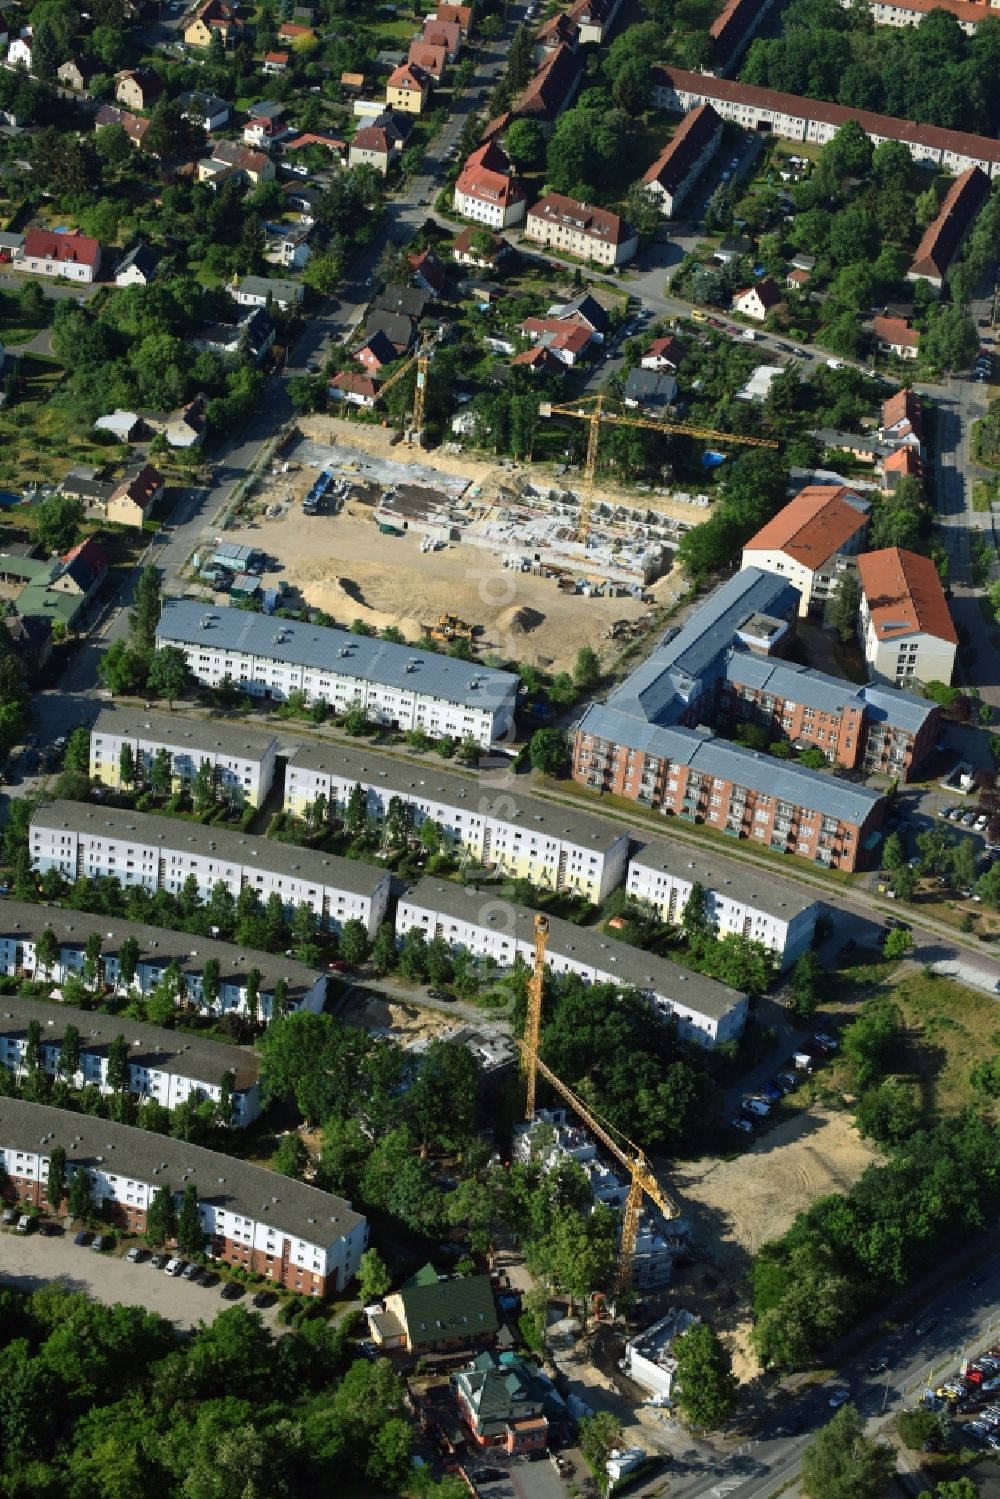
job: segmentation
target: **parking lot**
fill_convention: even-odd
[[[142,1264],[128,1264],[121,1255],[101,1254],[74,1244],[72,1233],[45,1238],[35,1230],[25,1236],[9,1230],[0,1232],[0,1283],[12,1284],[31,1292],[54,1280],[107,1304],[119,1303],[142,1306],[162,1316],[182,1332],[191,1330],[199,1321],[210,1322],[228,1306],[239,1304],[249,1307],[251,1291],[238,1302],[226,1302],[220,1295],[221,1287],[208,1288],[165,1275],[162,1270],[151,1269],[148,1257]],[[260,1312],[265,1324],[277,1333],[276,1305]]]

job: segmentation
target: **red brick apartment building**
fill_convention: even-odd
[[[367,1222],[344,1200],[238,1159],[139,1129],[38,1104],[0,1098],[0,1162],[6,1167],[3,1198],[57,1211],[45,1198],[50,1151],[58,1145],[66,1151],[67,1177],[82,1169],[88,1173],[95,1208],[104,1208],[108,1221],[130,1233],[144,1233],[149,1205],[160,1186],[169,1186],[177,1202],[189,1182],[196,1186],[207,1255],[231,1266],[240,1266],[290,1290],[319,1298],[343,1290],[355,1273],[368,1239]]]

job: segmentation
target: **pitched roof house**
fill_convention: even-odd
[[[112,493],[107,503],[106,514],[108,520],[131,526],[141,526],[147,516],[151,515],[165,488],[165,478],[153,466],[146,464],[133,474],[122,481]]]
[[[878,316],[873,321],[874,336],[881,350],[890,352],[902,359],[916,359],[918,355],[920,335],[905,319],[892,317]]]
[[[799,614],[805,617],[812,606],[825,602],[842,561],[857,556],[867,535],[869,503],[846,485],[808,485],[744,545],[741,568],[757,568],[787,578],[800,593]]]
[[[163,257],[163,252],[159,249],[143,242],[133,247],[120,261],[115,273],[115,281],[117,286],[138,285],[149,285],[154,279]]]
[[[525,229],[525,238],[568,253],[581,259],[608,266],[624,264],[634,256],[638,247],[637,232],[615,213],[583,203],[560,194],[549,193],[528,211]]]
[[[551,1387],[523,1360],[505,1357],[503,1361],[491,1350],[479,1355],[469,1368],[456,1371],[451,1377],[451,1383],[464,1421],[479,1447],[502,1448],[512,1454],[545,1450],[548,1438],[548,1421],[545,1414],[546,1401],[551,1398]]]
[[[429,98],[431,81],[428,74],[421,68],[410,62],[406,62],[389,75],[386,86],[386,103],[388,107],[398,109],[405,113],[414,114],[421,114]]]
[[[895,547],[862,555],[857,563],[862,592],[860,611],[861,632],[866,660],[876,678],[901,686],[912,686],[916,682],[941,681],[950,684],[959,639],[933,560]]]
[[[919,448],[922,441],[922,416],[919,396],[909,388],[897,392],[883,403],[879,435],[882,441],[894,444],[908,444]]]
[[[735,310],[754,320],[763,322],[771,311],[782,302],[781,290],[770,277],[765,277],[752,286],[735,294],[733,298],[733,306]]]
[[[87,90],[92,79],[103,71],[102,64],[95,58],[82,54],[75,54],[59,66],[56,76],[63,86],[82,93]]]
[[[33,225],[26,232],[23,247],[15,255],[15,262],[19,269],[40,275],[61,276],[88,284],[95,280],[100,267],[101,251],[99,241],[75,231],[70,233],[52,232]]]
[[[332,399],[343,401],[366,408],[372,408],[379,388],[378,382],[369,376],[343,370],[331,380],[329,386],[329,394]]]
[[[669,218],[677,211],[700,174],[716,151],[722,138],[723,122],[710,104],[704,103],[688,113],[670,140],[641,179],[646,191],[659,198],[662,213]]]
[[[164,92],[164,85],[153,69],[146,66],[140,66],[117,74],[115,96],[118,101],[131,109],[149,111]]]
[[[458,214],[494,229],[503,230],[524,218],[527,208],[527,197],[516,180],[510,160],[497,140],[490,139],[470,154],[455,184],[454,205]]]
[[[447,51],[443,46],[435,45],[423,40],[414,39],[410,44],[407,61],[429,76],[437,84],[441,84],[448,61]]]
[[[971,229],[976,217],[990,195],[990,180],[977,165],[961,174],[951,186],[943,201],[938,214],[924,232],[907,273],[909,281],[926,280],[940,291],[945,273]]]
[[[515,117],[534,119],[546,133],[550,133],[561,113],[569,107],[580,86],[583,65],[572,49],[563,43],[549,55],[513,105],[510,113]]]
[[[473,1345],[494,1340],[499,1326],[489,1275],[479,1275],[441,1282],[432,1270],[429,1275],[420,1272],[398,1291],[385,1297],[383,1312],[368,1314],[372,1337],[378,1346],[386,1348],[404,1348],[409,1352],[429,1352],[440,1348]]]
[[[672,334],[652,341],[641,360],[641,368],[675,373],[683,356],[683,351],[677,339]]]

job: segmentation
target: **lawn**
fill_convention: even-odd
[[[49,302],[45,303],[39,317],[34,319],[24,313],[17,292],[0,291],[0,342],[14,350],[17,345],[29,341],[48,324],[53,304]]]
[[[28,355],[22,362],[22,371],[26,384],[15,406],[0,412],[0,486],[19,488],[30,481],[46,483],[60,480],[74,463],[104,463],[109,457],[109,446],[94,442],[73,411],[52,400],[63,378],[63,368],[53,361]]]

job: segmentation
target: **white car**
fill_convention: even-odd
[[[180,1275],[184,1267],[184,1261],[177,1257],[171,1257],[164,1267],[164,1273],[169,1276],[176,1277]]]
[[[840,1388],[833,1391],[828,1402],[830,1407],[834,1409],[838,1409],[850,1399],[850,1391],[845,1388]]]

